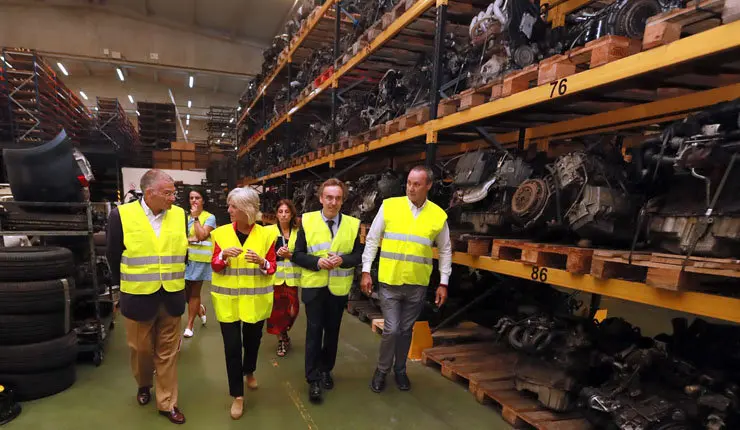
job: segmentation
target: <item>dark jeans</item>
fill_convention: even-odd
[[[428,287],[414,285],[392,286],[381,284],[379,288],[379,293],[384,320],[384,324],[377,369],[384,373],[388,373],[392,367],[394,371],[398,373],[406,371],[406,362],[412,339],[413,327],[423,308],[423,301]]]
[[[316,289],[303,289],[303,298],[307,320],[305,362],[305,376],[309,383],[320,381],[321,372],[331,372],[335,366],[341,322],[347,302],[347,296],[336,296],[330,293],[328,287]]]
[[[252,374],[256,369],[256,363],[262,335],[263,328],[265,320],[254,323],[246,323],[241,321],[230,323],[220,323],[222,336],[223,337],[230,396],[234,397],[239,397],[244,395],[244,375]]]

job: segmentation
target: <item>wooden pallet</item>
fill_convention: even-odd
[[[585,430],[593,428],[577,413],[556,413],[548,410],[529,395],[516,391],[514,381],[514,368],[518,355],[504,346],[491,343],[477,343],[464,345],[436,347],[425,350],[422,354],[422,363],[428,366],[438,366],[443,376],[457,382],[467,383],[468,389],[480,403],[491,403],[500,410],[504,419],[515,428],[533,427],[539,430]]]
[[[543,60],[539,64],[537,83],[541,85],[556,81],[586,69],[591,69],[640,52],[640,42],[625,37],[608,35],[587,43],[585,46],[570,50],[561,55],[557,55]]]
[[[458,107],[458,111],[462,111],[488,102],[491,96],[492,88],[498,83],[494,82],[489,83],[477,88],[466,90],[460,93],[460,102]]]
[[[457,327],[443,328],[432,333],[433,343],[435,346],[456,345],[464,343],[490,341],[497,339],[498,335],[492,330],[472,322],[462,322]],[[374,333],[382,334],[384,329],[384,319],[373,319],[371,323],[371,328]]]
[[[398,127],[400,132],[401,131],[429,121],[430,115],[429,107],[423,106],[421,107],[415,108],[408,111],[402,116],[400,118]]]
[[[360,300],[353,300],[348,302],[347,309],[350,314],[357,316],[360,321],[370,323],[376,319],[382,319],[382,312],[369,300],[364,299]]]
[[[538,81],[538,72],[539,64],[534,64],[520,70],[511,72],[509,74],[505,75],[503,80],[501,97],[506,97],[526,90],[533,86]]]
[[[725,0],[696,0],[688,3],[684,9],[676,9],[659,14],[648,19],[646,25],[642,45],[643,50],[650,49],[670,43],[680,39],[682,34],[691,34],[718,26],[722,23],[721,15],[725,6]]]
[[[734,283],[731,278],[740,278],[740,260],[699,257],[692,256],[685,262],[685,256],[670,254],[643,252],[634,252],[630,261],[630,252],[621,250],[596,250],[593,255],[593,261],[590,272],[592,276],[602,279],[624,279],[639,282],[643,282],[653,287],[677,291],[699,289],[701,283],[705,281],[711,281],[715,283],[723,278],[729,283]]]
[[[581,248],[573,246],[541,243],[533,243],[525,240],[493,239],[491,258],[497,259],[521,262],[525,264],[542,267],[549,267],[567,271],[574,274],[586,274],[591,271],[592,261],[594,250],[589,248]]]
[[[487,236],[467,234],[464,234],[455,239],[459,242],[462,242],[458,248],[463,249],[466,253],[476,257],[486,256],[490,255],[493,238],[492,236]],[[458,249],[457,245],[455,249]]]

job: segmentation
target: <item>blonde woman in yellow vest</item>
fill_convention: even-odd
[[[298,294],[298,287],[300,283],[301,269],[290,261],[292,257],[296,242],[299,223],[296,210],[291,200],[283,199],[278,202],[276,209],[277,223],[268,227],[276,237],[277,269],[275,277],[274,303],[272,314],[267,321],[267,333],[278,336],[277,353],[278,357],[284,357],[290,348],[291,342],[288,332],[295,322],[299,313],[300,305]]]
[[[216,229],[210,234],[215,246],[211,264],[213,270],[211,292],[213,306],[216,317],[220,324],[223,339],[230,395],[234,398],[230,412],[232,419],[238,419],[242,416],[244,407],[244,381],[253,390],[259,388],[254,374],[265,320],[270,316],[273,306],[274,274],[276,270],[275,236],[266,228],[255,223],[260,217],[259,209],[260,205],[259,194],[252,188],[245,187],[232,190],[227,197],[228,211],[233,223]]]
[[[305,374],[309,387],[309,399],[315,403],[322,402],[323,390],[331,390],[334,386],[332,371],[335,365],[338,348],[338,341],[342,318],[354,277],[355,267],[361,263],[362,249],[358,234],[360,223],[358,219],[341,213],[341,208],[347,193],[347,187],[343,182],[335,178],[330,178],[321,185],[318,192],[322,210],[303,214],[293,255],[291,261],[301,267],[301,293],[307,320],[305,362]]]
[[[189,192],[190,212],[188,219],[188,260],[185,273],[186,287],[186,293],[188,304],[188,322],[183,336],[189,338],[193,336],[194,323],[196,316],[200,316],[203,326],[207,321],[205,306],[201,303],[201,289],[204,281],[211,281],[211,261],[213,250],[213,245],[209,235],[217,226],[215,216],[204,210],[204,196],[201,191],[194,189]]]
[[[392,369],[397,387],[402,391],[410,391],[411,385],[406,372],[406,359],[410,347],[414,323],[421,313],[433,268],[433,247],[436,243],[439,252],[440,283],[436,290],[435,304],[439,307],[446,301],[448,280],[451,273],[452,253],[446,212],[427,198],[433,183],[433,173],[428,167],[416,166],[410,172],[407,179],[406,196],[385,199],[366,237],[361,285],[363,292],[370,295],[372,291],[371,267],[380,245],[380,257],[378,277],[381,307],[384,317],[384,325],[377,368],[370,384],[370,389],[378,394],[385,389],[385,377]]]

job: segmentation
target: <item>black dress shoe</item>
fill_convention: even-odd
[[[184,424],[186,421],[184,414],[176,407],[172,407],[174,408],[170,411],[159,411],[159,414],[168,418],[171,423],[178,424]]]
[[[309,397],[310,401],[314,403],[318,403],[322,401],[322,390],[320,381],[315,381],[310,384],[309,389]]]
[[[144,388],[139,388],[137,394],[137,400],[138,404],[142,406],[146,405],[150,402],[151,398],[151,394],[150,389],[149,387],[142,387]]]
[[[407,372],[399,372],[395,373],[395,381],[398,387],[401,391],[409,391],[411,388],[411,383],[406,373]]]
[[[332,376],[330,372],[322,372],[321,375],[321,384],[323,388],[323,389],[330,390],[334,388],[334,381]]]
[[[377,369],[376,369],[370,385],[371,390],[376,393],[380,393],[385,389],[386,381],[386,374]]]

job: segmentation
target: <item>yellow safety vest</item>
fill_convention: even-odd
[[[306,237],[307,247],[307,254],[321,258],[325,258],[332,252],[340,256],[351,253],[360,227],[359,219],[342,214],[341,221],[336,234],[332,240],[330,231],[320,211],[303,214],[302,222]],[[301,288],[319,288],[328,286],[331,293],[337,296],[343,296],[349,294],[353,281],[355,268],[346,269],[338,267],[330,271],[324,270],[314,271],[303,268],[301,272]]]
[[[182,291],[185,286],[184,273],[188,243],[185,228],[185,214],[182,208],[173,205],[164,215],[159,236],[156,235],[139,201],[135,201],[118,207],[123,230],[125,250],[122,255],[120,267],[120,290],[128,294],[141,295],[153,294],[162,287],[169,292]]]
[[[282,284],[283,282],[290,287],[298,287],[301,275],[301,271],[300,267],[294,264],[289,260],[277,261],[277,270],[275,274],[275,280],[277,284]],[[288,242],[288,248],[291,253],[294,253],[297,235],[297,229],[292,229],[290,235]],[[274,235],[275,240],[281,236],[279,227],[276,225],[272,225],[266,228]]]
[[[214,247],[212,241],[208,239],[199,242],[189,243],[188,250],[188,260],[196,262],[209,263],[211,262]],[[205,210],[199,215],[198,219],[201,225],[205,228],[205,224],[209,217],[214,216]],[[188,234],[191,238],[195,236],[195,228],[193,223],[189,230]]]
[[[445,211],[431,201],[427,201],[420,214],[414,219],[407,197],[396,197],[384,200],[383,207],[385,230],[382,240],[379,267],[379,282],[389,285],[428,285],[433,266],[433,242],[443,228],[447,218]]]
[[[254,323],[267,319],[272,312],[273,300],[273,275],[264,275],[257,264],[247,262],[245,258],[245,252],[250,249],[265,259],[274,240],[273,235],[262,226],[254,225],[244,244],[240,243],[232,224],[228,224],[220,227],[211,232],[211,237],[222,251],[231,247],[238,247],[244,250],[238,257],[228,258],[229,264],[222,272],[213,272],[211,291],[213,305],[218,321],[226,323],[240,321]]]

